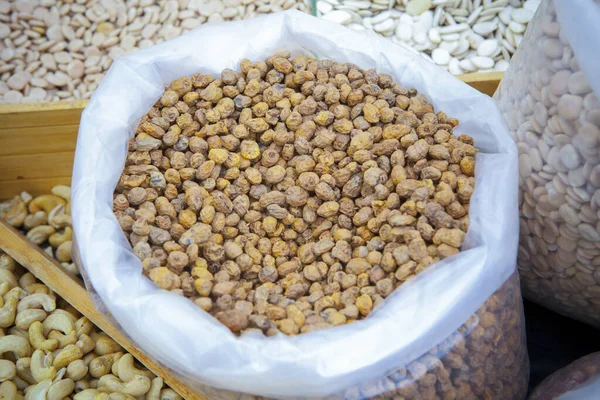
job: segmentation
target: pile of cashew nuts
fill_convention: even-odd
[[[0,252],[0,399],[51,400],[113,400],[138,399],[153,400],[181,400],[180,396],[170,388],[164,387],[163,379],[136,365],[133,357],[114,341],[95,327],[90,321],[25,270],[6,254]]]
[[[24,192],[7,201],[0,204],[0,217],[13,226],[25,232],[28,239],[35,244],[43,247],[47,254],[55,258],[69,271],[76,275],[80,274],[72,258],[72,222],[70,214],[70,186],[59,185],[52,188],[50,194],[46,194],[33,198],[29,193]]]

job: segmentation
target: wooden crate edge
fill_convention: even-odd
[[[37,246],[31,243],[19,232],[0,219],[0,248],[71,305],[131,354],[141,363],[178,393],[185,399],[196,400],[208,400],[207,398],[193,391],[173,376],[165,369],[152,360],[131,343],[127,337],[114,327],[96,309],[85,288],[62,269],[57,262],[46,254]]]
[[[73,101],[41,102],[35,103],[13,104],[6,104],[0,105],[0,118],[6,114],[13,114],[37,112],[47,112],[75,110],[83,110],[89,101],[87,100],[75,100]]]

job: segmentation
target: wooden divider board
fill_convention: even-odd
[[[130,353],[141,363],[152,372],[163,379],[165,383],[177,392],[185,399],[207,400],[205,397],[193,391],[178,380],[167,370],[145,355],[142,351],[132,344],[130,340],[112,325],[102,314],[98,312],[81,281],[66,272],[58,262],[47,255],[42,249],[28,241],[23,235],[4,221],[0,220],[0,248],[54,291],[58,295],[64,299],[82,314]]]
[[[87,104],[87,99],[71,102],[37,103],[0,106],[0,199],[11,197],[24,190],[35,196],[46,193],[56,184],[69,184],[79,123],[82,111]],[[502,73],[466,74],[457,77],[485,94],[493,95],[503,74]]]

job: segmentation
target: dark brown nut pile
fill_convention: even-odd
[[[160,287],[191,298],[198,306],[212,314],[236,333],[257,329],[271,336],[279,332],[291,335],[339,325],[363,318],[398,286],[437,261],[459,252],[469,225],[469,201],[474,188],[475,149],[472,137],[452,135],[458,121],[438,112],[422,94],[392,81],[391,76],[343,63],[279,53],[262,62],[241,61],[241,73],[226,69],[219,78],[201,74],[174,80],[139,125],[130,145],[126,163],[114,196],[114,212],[143,266],[143,272]]]
[[[600,375],[600,352],[596,352],[582,357],[565,367],[555,372],[544,380],[541,384],[536,387],[529,400],[553,400],[568,392],[574,391],[590,383],[591,380],[596,380]]]
[[[366,385],[346,391],[341,397],[345,399],[362,399],[366,398],[416,400],[438,399],[475,400],[485,399],[504,400],[514,400],[525,399],[529,374],[529,362],[526,346],[524,319],[518,274],[515,272],[462,326],[449,337],[420,358],[403,367],[397,369],[384,378]]]
[[[526,345],[524,316],[518,275],[516,271],[464,324],[440,344],[430,349],[427,353],[406,365],[397,367],[386,376],[365,384],[361,384],[347,389],[340,393],[325,397],[329,400],[359,400],[363,399],[400,400],[524,400],[527,392],[529,372],[529,362]],[[267,398],[212,389],[206,389],[205,394],[212,399],[223,400],[236,398],[248,400]],[[538,399],[551,399],[551,397],[542,397]]]

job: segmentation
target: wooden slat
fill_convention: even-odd
[[[487,95],[492,96],[495,92],[503,76],[503,72],[492,72],[488,73],[478,73],[458,75],[457,77],[474,88]]]
[[[70,185],[71,181],[71,175],[69,174],[68,176],[47,178],[23,179],[0,181],[0,200],[11,198],[19,194],[25,190],[33,196],[36,196],[50,193],[51,187],[58,185]],[[0,176],[2,173],[0,170]]]
[[[97,310],[85,289],[62,270],[61,266],[36,246],[32,245],[26,238],[13,228],[0,219],[0,248],[39,279],[56,293],[63,298],[99,328],[129,352],[147,368],[155,374],[163,378],[168,385],[186,399],[197,399],[208,400],[204,397],[194,392],[170,374],[168,370],[162,367],[148,357],[132,344],[130,340],[106,320]]]
[[[57,177],[67,176],[71,175],[74,158],[74,151],[65,151],[67,152],[40,154],[10,155],[0,156],[0,181],[9,180],[27,179]]]
[[[3,129],[7,129],[40,126],[68,125],[79,124],[80,117],[84,107],[88,104],[88,100],[76,100],[78,101],[61,102],[18,104],[0,106],[0,124]]]
[[[0,156],[6,155],[39,154],[61,152],[74,152],[75,148],[79,125],[78,124],[31,127],[4,129],[0,126]]]

